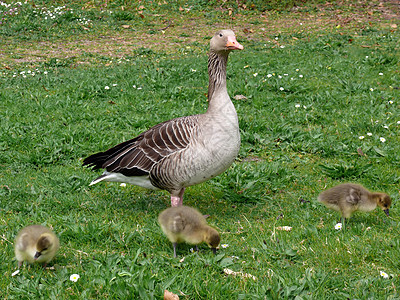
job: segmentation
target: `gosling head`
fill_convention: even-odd
[[[39,258],[40,256],[44,255],[50,251],[51,251],[54,246],[54,240],[53,236],[47,233],[43,233],[45,234],[42,234],[36,244],[36,252],[34,256],[34,258],[35,260]]]
[[[218,232],[214,228],[210,227],[209,228],[205,234],[204,238],[204,242],[206,242],[209,247],[210,247],[214,254],[216,254],[216,249],[218,246],[220,242],[220,236]]]
[[[391,201],[392,203],[390,196],[384,193],[376,193],[372,196],[375,198],[377,205],[378,206],[384,211],[387,216],[389,216],[389,209],[391,205]]]

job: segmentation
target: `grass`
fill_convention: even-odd
[[[88,183],[98,174],[81,167],[81,159],[132,137],[153,125],[174,117],[204,112],[206,108],[207,76],[207,43],[216,26],[204,24],[203,14],[196,9],[183,13],[175,6],[173,24],[183,24],[195,17],[205,27],[198,31],[176,25],[162,32],[148,33],[157,25],[163,23],[150,13],[142,19],[133,8],[122,10],[120,6],[108,7],[109,16],[99,19],[102,13],[94,0],[58,25],[49,25],[33,18],[34,8],[26,4],[24,13],[11,16],[0,29],[5,38],[2,45],[0,80],[0,219],[1,271],[0,294],[3,299],[52,298],[56,299],[139,298],[144,299],[161,298],[165,288],[187,299],[236,299],[383,298],[394,299],[399,297],[399,241],[398,208],[400,172],[399,64],[398,31],[389,25],[393,21],[350,26],[328,25],[317,30],[312,24],[306,24],[308,31],[283,26],[282,19],[290,25],[300,16],[293,12],[275,16],[278,23],[266,33],[260,29],[265,25],[264,16],[255,11],[241,8],[242,17],[236,15],[239,28],[255,28],[259,35],[236,30],[239,42],[244,44],[246,50],[231,54],[228,69],[228,89],[231,96],[244,95],[247,99],[233,100],[238,112],[242,141],[239,157],[227,171],[213,180],[186,189],[184,203],[210,215],[209,223],[218,229],[227,248],[220,248],[216,257],[202,244],[199,253],[191,253],[189,245],[178,245],[178,258],[173,258],[172,247],[157,224],[157,215],[170,204],[167,192],[153,192],[132,186],[122,187],[112,182],[88,187]],[[343,231],[333,229],[340,216],[316,202],[317,195],[325,188],[348,181],[361,183],[372,190],[388,192],[394,200],[389,219],[380,211],[354,215]],[[13,240],[20,227],[36,223],[51,226],[61,239],[61,249],[49,270],[36,266],[25,267],[17,276],[11,277],[16,268],[13,251]],[[347,9],[339,7],[302,7],[301,19],[310,16],[325,18],[317,13],[325,9]],[[227,12],[208,9],[212,21],[223,14],[225,25],[235,23]],[[144,40],[139,44],[124,45],[125,38],[142,35],[152,37],[151,41]],[[254,275],[256,279],[224,274],[225,268]],[[93,20],[93,25],[86,30],[76,23],[78,17]],[[22,24],[29,25],[22,35],[13,32]],[[46,53],[63,39],[62,50]],[[73,272],[82,276],[76,283],[68,279]],[[114,38],[112,43],[100,41],[103,35]],[[283,226],[292,226],[291,232],[278,230]],[[128,33],[120,28],[122,24],[129,24]],[[389,274],[388,280],[380,276],[381,270]],[[160,38],[165,46],[155,44]],[[118,17],[110,17],[118,11]]]

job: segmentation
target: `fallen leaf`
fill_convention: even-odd
[[[358,147],[357,152],[360,156],[365,156],[365,155],[360,147],[359,149]]]
[[[185,10],[181,7],[179,7],[179,11],[183,11]]]
[[[397,28],[398,27],[397,24],[391,24],[391,26],[390,24],[391,28]]]
[[[130,28],[130,25],[122,25],[122,28],[126,29]]]
[[[138,10],[142,10],[146,8],[142,5],[141,4],[138,8]]]
[[[245,28],[243,30],[244,33],[253,33],[253,29],[249,29]]]
[[[234,98],[236,100],[245,100],[248,98],[246,96],[242,95],[235,95]]]
[[[243,278],[250,278],[254,280],[258,279],[255,276],[248,273],[244,273],[240,271],[238,272],[236,272],[230,269],[226,268],[225,267],[224,272],[225,274],[229,275],[238,276],[238,275],[242,277]]]
[[[292,229],[292,227],[290,226],[280,226],[275,228],[278,230],[285,231],[291,231]]]
[[[179,296],[173,293],[168,291],[169,290],[165,290],[164,293],[164,300],[175,300],[179,299]]]

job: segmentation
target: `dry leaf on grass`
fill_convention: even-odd
[[[165,290],[164,293],[164,300],[178,300],[179,298],[179,296],[173,293],[168,291],[169,290]]]
[[[241,276],[243,278],[250,278],[254,280],[258,279],[253,275],[246,273],[240,272],[242,271],[236,272],[230,269],[226,268],[225,267],[224,272],[225,274],[230,275],[237,276]]]
[[[292,227],[290,226],[280,226],[275,228],[278,230],[287,231],[291,231],[292,229]]]
[[[236,100],[245,100],[248,98],[246,96],[242,95],[235,95],[234,98]]]

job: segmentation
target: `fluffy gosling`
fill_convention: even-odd
[[[54,257],[59,248],[59,240],[55,234],[48,228],[44,226],[40,225],[32,225],[26,227],[19,231],[15,240],[15,255],[18,262],[18,267],[21,267],[24,261],[27,261],[29,263],[43,263],[44,268]]]
[[[176,249],[177,243],[185,242],[187,243],[196,245],[205,242],[212,250],[215,255],[216,249],[220,242],[220,235],[216,230],[208,225],[203,215],[196,209],[186,206],[180,206],[178,207],[171,207],[160,213],[158,220],[162,230],[172,243],[174,252],[174,257],[176,257]]]
[[[378,193],[376,192],[372,193],[362,186],[357,184],[347,183],[343,184],[340,184],[327,190],[322,192],[318,197],[318,201],[322,203],[327,207],[336,211],[340,212],[343,222],[343,218],[347,219],[350,218],[351,214],[356,211],[368,212],[373,210],[378,206],[384,211],[387,216],[389,216],[389,209],[391,205],[391,200],[390,196],[384,193]]]

